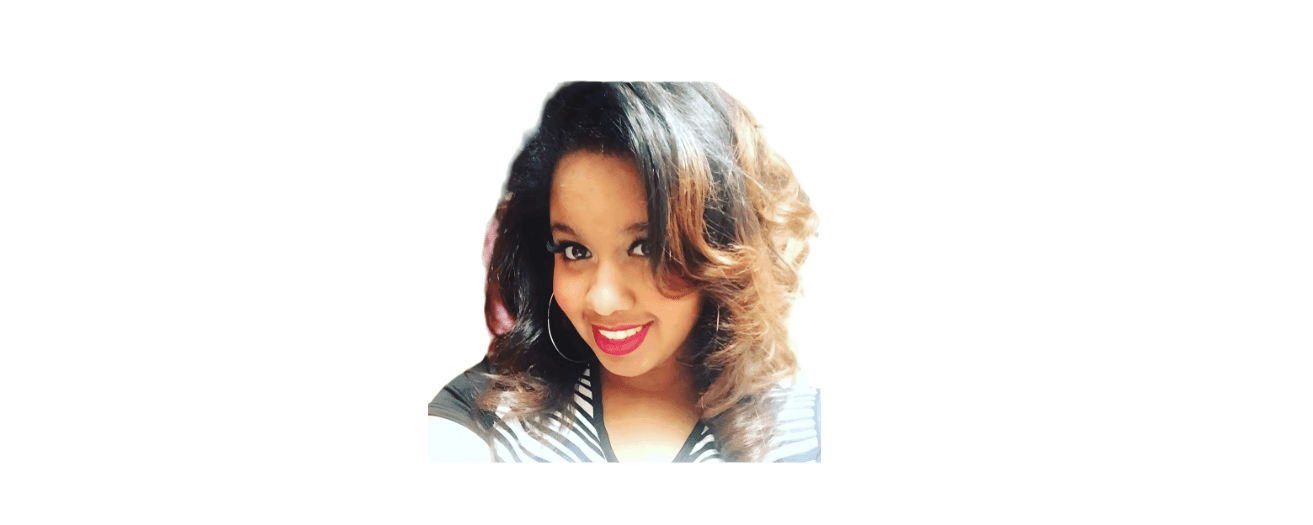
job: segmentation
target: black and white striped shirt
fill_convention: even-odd
[[[481,412],[482,420],[472,416],[474,401],[483,390],[489,365],[486,360],[447,384],[429,405],[429,415],[452,420],[472,430],[487,442],[494,460],[504,462],[617,462],[605,428],[601,398],[594,394],[594,379],[598,374],[596,362],[577,379],[573,403],[577,415],[573,424],[566,430],[560,414],[554,414],[551,428],[542,429],[543,439],[533,438],[526,423],[510,418],[503,418],[504,409],[495,413]],[[820,462],[820,390],[803,384],[778,385],[770,395],[776,400],[779,435],[763,462]],[[703,422],[698,421],[673,462],[722,462],[716,438]]]

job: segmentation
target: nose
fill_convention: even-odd
[[[588,291],[586,298],[587,307],[593,311],[597,316],[605,318],[615,313],[630,309],[633,305],[634,297],[627,278],[622,269],[616,264],[608,262],[600,263],[594,275],[594,279]]]

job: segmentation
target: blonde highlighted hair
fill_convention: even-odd
[[[705,420],[720,444],[722,457],[732,461],[758,461],[766,454],[777,427],[771,392],[775,385],[795,374],[799,365],[789,345],[786,321],[799,289],[799,273],[819,221],[789,165],[767,144],[759,123],[745,107],[713,83],[593,83],[565,84],[546,102],[540,123],[514,161],[496,216],[497,228],[488,274],[486,316],[494,337],[488,353],[493,373],[476,409],[509,411],[532,425],[544,425],[557,413],[572,417],[572,383],[584,364],[572,363],[551,347],[546,332],[549,306],[556,346],[579,357],[594,358],[584,342],[550,301],[553,260],[544,247],[550,238],[548,206],[552,173],[559,158],[572,151],[587,150],[628,157],[637,163],[647,193],[650,261],[664,294],[690,285],[701,293],[703,310],[690,336],[692,351],[682,360],[693,368]],[[504,306],[514,325],[502,334],[498,330],[497,306]]]

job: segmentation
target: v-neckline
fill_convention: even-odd
[[[602,380],[597,361],[588,366],[588,378],[594,387],[590,389],[592,396],[592,407],[599,440],[607,462],[620,462],[614,453],[605,424],[602,399]],[[670,463],[689,462],[688,458],[704,432],[704,425],[701,419],[698,419],[683,445]]]

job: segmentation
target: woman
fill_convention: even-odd
[[[785,320],[798,289],[798,275],[818,220],[787,164],[768,147],[752,114],[715,84],[577,83],[562,86],[546,103],[539,125],[513,163],[495,219],[496,231],[489,267],[485,316],[494,337],[485,360],[448,384],[430,405],[432,439],[439,443],[437,459],[491,459],[501,461],[820,461],[820,392],[796,381],[797,361],[789,347]]]

